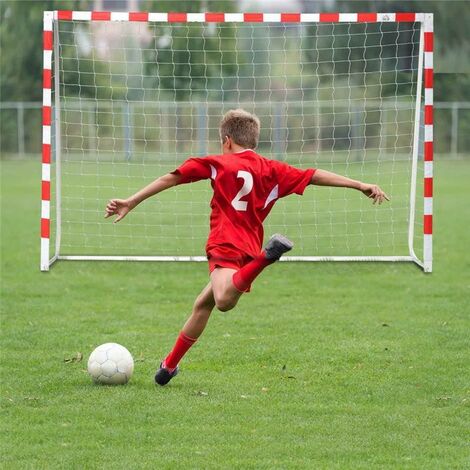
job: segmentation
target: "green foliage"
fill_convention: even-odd
[[[443,61],[448,54],[452,54],[456,50],[462,50],[470,45],[470,39],[468,33],[468,26],[470,23],[470,9],[465,2],[457,1],[427,0],[412,0],[406,5],[409,11],[425,12],[434,13],[435,48],[437,61],[434,66],[439,68],[439,62]],[[470,65],[468,62],[468,57],[460,56],[462,66],[470,73]],[[457,72],[460,70],[445,70],[443,67],[442,71],[451,72]],[[464,71],[463,67],[460,71]]]
[[[327,468],[332,469],[435,469],[468,467],[468,431],[470,392],[468,385],[469,344],[468,283],[470,234],[466,222],[470,218],[467,192],[470,169],[469,162],[436,162],[436,271],[428,276],[409,264],[281,263],[264,272],[233,313],[214,312],[206,332],[182,362],[181,374],[165,388],[155,388],[151,380],[159,361],[171,346],[197,294],[207,281],[207,266],[201,263],[98,263],[60,262],[47,274],[39,273],[38,196],[39,162],[2,162],[2,262],[1,395],[2,416],[1,467],[7,469],[87,469],[102,468],[125,469],[279,469]],[[135,375],[126,387],[95,387],[86,373],[86,358],[96,345],[110,340],[125,344],[136,358]]]
[[[73,1],[4,1],[0,3],[0,39],[1,45],[0,66],[1,70],[0,79],[0,96],[3,101],[42,101],[43,37],[43,12],[48,10],[72,8],[78,4]]]
[[[266,77],[269,73],[262,64],[264,59],[258,51],[252,58],[236,50],[234,27],[191,25],[191,38],[188,39],[188,25],[174,25],[170,28],[156,25],[157,35],[150,51],[146,51],[147,71],[150,77],[144,86],[155,93],[130,92],[122,79],[109,77],[109,72],[116,73],[115,64],[112,69],[97,57],[78,58],[72,46],[64,46],[61,52],[67,71],[63,77],[68,83],[67,94],[85,97],[107,99],[112,95],[114,99],[155,99],[157,90],[179,101],[204,96],[206,84],[221,90],[213,99],[220,99],[223,87],[234,88],[235,63],[239,63],[241,72],[251,71],[249,64],[258,62],[252,83],[244,83],[262,90],[264,78],[258,79],[256,75]],[[2,53],[0,57],[0,92],[2,100],[25,101],[40,101],[42,90],[42,15],[44,10],[63,9],[93,9],[92,0],[72,1],[42,0],[38,1],[4,1],[0,3],[0,39]],[[338,11],[429,11],[435,13],[436,55],[435,64],[437,72],[469,71],[468,60],[457,59],[466,57],[465,51],[470,50],[470,42],[466,36],[467,26],[470,22],[470,9],[464,8],[462,2],[449,2],[414,0],[404,4],[382,0],[376,1],[372,7],[369,1],[338,1],[335,6]],[[367,31],[368,35],[335,35],[335,74],[378,70],[379,61],[365,60],[361,48],[365,40],[367,46],[378,29],[386,31],[387,25],[364,24],[353,27]],[[209,2],[184,0],[180,1],[143,1],[139,3],[140,9],[150,11],[174,11],[199,12],[207,8],[213,11],[234,11],[238,6],[235,2],[217,1]],[[312,25],[306,28],[308,35],[318,35],[306,55],[307,61],[314,64],[320,59],[318,73],[332,73],[331,35],[323,33],[328,25]],[[469,96],[464,90],[470,89],[470,74],[452,79],[436,79],[436,99],[450,100],[452,96]],[[384,66],[383,73],[406,70],[407,64],[405,59],[400,65],[389,59]],[[392,34],[386,34],[381,52],[385,58],[392,49],[395,38]],[[305,83],[310,83],[312,91],[318,85],[313,77],[314,71],[305,64]],[[366,49],[366,59],[371,59],[380,52],[374,46]],[[219,67],[220,54],[215,52],[219,47],[219,40],[223,43],[223,69]],[[165,35],[172,41],[172,50],[158,41]],[[395,93],[392,85],[382,90],[384,96]],[[65,35],[72,33],[73,24],[62,26]],[[348,25],[335,25],[335,33],[341,33]],[[312,3],[303,2],[302,10],[312,10]],[[265,47],[265,38],[255,38],[260,47]],[[352,79],[353,85],[361,94],[360,85]],[[262,91],[256,95],[261,100],[266,99]],[[95,91],[89,86],[96,82],[98,87]],[[204,43],[208,52],[200,52]],[[296,88],[298,84],[292,83],[292,89]]]
[[[81,31],[85,34],[89,34],[90,28],[90,24],[83,23],[79,25],[75,25],[71,22],[64,22],[61,25],[61,70],[62,96],[98,99],[106,100],[113,99],[118,100],[125,97],[125,84],[120,73],[123,65],[112,61],[105,61],[98,57],[96,52],[93,48],[90,53],[85,56],[80,53],[76,38],[76,34]]]
[[[451,74],[442,73],[440,74],[436,74],[434,82],[434,92],[437,100],[442,101],[470,101],[470,74],[459,73]]]
[[[236,11],[237,7],[236,2],[228,2],[225,0],[211,0],[208,2],[204,0],[166,0],[162,1],[158,0],[142,0],[139,3],[141,11],[158,12],[177,12],[196,13],[205,11],[220,12],[231,12]]]
[[[229,29],[216,26],[218,32],[209,35],[205,26],[193,25],[182,25],[169,28],[161,27],[162,34],[168,37],[168,45],[161,47],[159,43],[159,35],[157,34],[151,51],[147,51],[145,59],[146,65],[146,74],[155,77],[151,85],[155,89],[163,89],[170,93],[170,97],[178,101],[183,101],[193,97],[205,98],[207,87],[214,88],[210,83],[214,81],[220,72],[220,54],[218,50],[219,34],[227,37]],[[223,73],[228,74],[234,70],[234,65],[223,66]],[[229,58],[230,52],[223,54],[229,65],[235,61]]]
[[[61,22],[61,45],[63,96],[97,100],[133,100],[153,102],[163,98],[171,101],[224,100],[259,102],[278,99],[290,102],[305,100],[330,100],[334,81],[335,99],[374,98],[410,94],[409,67],[417,65],[405,57],[397,61],[394,57],[396,35],[391,24],[319,25],[271,28],[271,35],[262,24],[251,31],[247,28],[237,32],[234,25],[151,25],[155,32],[153,41],[143,52],[145,67],[142,72],[138,58],[125,56],[110,62],[102,60],[94,49],[88,54],[81,53],[75,42],[77,33],[93,34],[89,24]],[[0,99],[4,101],[42,101],[42,19],[44,10],[65,9],[91,10],[94,4],[91,0],[71,1],[43,0],[37,1],[0,1]],[[455,1],[448,2],[415,0],[406,3],[381,0],[375,2],[338,0],[334,6],[339,11],[410,11],[433,12],[435,16],[435,101],[470,101],[470,79],[468,55],[470,41],[465,33],[470,20],[470,9]],[[235,11],[239,5],[235,2],[217,1],[143,1],[139,3],[140,10],[200,12],[207,8],[213,11]],[[12,111],[2,111],[0,127],[2,146],[11,149],[17,140],[16,117]],[[34,151],[40,114],[33,111],[25,117],[27,139],[26,150]],[[459,149],[468,148],[469,138],[465,131],[470,125],[470,112],[460,112],[459,119],[461,128]],[[436,149],[446,145],[450,134],[447,126],[436,126]],[[110,116],[97,112],[96,122],[109,125]],[[411,55],[413,51],[405,39],[400,56]],[[302,7],[305,12],[317,7],[307,0]],[[374,38],[378,34],[383,35],[382,46],[378,48]],[[304,56],[299,57],[299,43],[305,49]],[[441,120],[450,121],[450,112],[442,111],[446,116]],[[404,24],[399,27],[406,30],[410,25]],[[134,53],[141,54],[132,43]],[[380,55],[385,61],[373,60]]]
[[[419,37],[419,28],[410,30],[409,26],[398,25],[394,23],[320,24],[305,26],[303,43],[305,70],[310,73],[321,77],[317,86],[322,87],[330,87],[333,82],[337,84],[343,82],[343,86],[348,88],[348,92],[358,97],[366,96],[372,99],[382,97],[411,94],[412,78],[412,70],[417,69],[417,61]]]
[[[449,73],[470,73],[470,63],[468,59],[470,50],[470,38],[468,34],[468,26],[470,22],[470,9],[465,1],[453,0],[398,0],[375,0],[374,2],[365,0],[336,0],[334,7],[336,11],[353,12],[366,12],[370,11],[377,12],[421,12],[434,14],[434,28],[435,38],[434,42],[435,52],[434,66],[438,72]],[[313,4],[308,0],[302,0],[306,12]]]
[[[151,49],[144,52],[144,60],[146,64],[146,74],[151,77],[149,86],[156,90],[165,92],[169,98],[178,101],[184,101],[190,99],[207,99],[207,88],[223,88],[220,84],[224,77],[230,77],[236,71],[235,44],[235,26],[226,24],[201,25],[194,23],[166,26],[155,26],[154,40]],[[200,1],[178,3],[178,10],[186,12],[199,12],[204,11],[204,2]],[[172,11],[176,8],[174,2],[149,2],[150,11]],[[220,10],[229,12],[233,10],[233,5],[222,2],[211,2],[211,10],[216,11]]]

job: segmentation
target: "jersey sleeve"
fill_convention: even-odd
[[[207,158],[189,158],[181,165],[171,173],[180,175],[182,179],[180,183],[189,183],[207,179],[211,177],[211,166]]]
[[[280,198],[293,194],[302,195],[308,184],[310,184],[312,177],[316,170],[312,168],[305,170],[293,167],[283,162],[274,162],[274,166],[275,174],[278,185],[278,193]]]

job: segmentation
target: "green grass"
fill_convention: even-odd
[[[470,161],[436,163],[435,265],[433,274],[427,276],[411,264],[281,264],[266,270],[234,311],[224,314],[215,311],[205,334],[183,362],[181,375],[165,388],[155,388],[151,380],[156,364],[171,346],[197,294],[208,280],[206,264],[102,263],[59,262],[48,274],[39,273],[38,228],[40,166],[34,162],[2,162],[2,261],[1,396],[2,414],[1,467],[8,469],[77,468],[254,468],[410,468],[470,468],[470,376],[469,199]],[[125,344],[137,360],[134,377],[126,387],[94,386],[85,372],[87,356],[93,347],[108,340]],[[84,355],[82,362],[63,362],[79,353]]]

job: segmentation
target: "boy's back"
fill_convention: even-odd
[[[182,182],[192,182],[210,178],[214,193],[211,203],[210,233],[207,245],[208,250],[215,246],[229,245],[240,250],[251,258],[257,256],[260,252],[263,239],[263,223],[277,199],[293,193],[302,194],[316,171],[312,169],[304,170],[292,167],[285,163],[264,158],[252,150],[247,149],[233,154],[226,154],[201,158],[190,158],[173,173],[181,175]]]

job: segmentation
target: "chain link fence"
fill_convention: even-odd
[[[217,128],[221,113],[233,106],[229,103],[170,103],[88,102],[65,103],[62,112],[62,146],[67,149],[80,149],[87,152],[109,150],[121,152],[126,158],[131,158],[132,154],[142,152],[177,153],[193,152],[201,155],[218,150]],[[318,112],[318,104],[307,106],[298,103],[288,104],[289,118],[285,118],[285,103],[251,103],[248,110],[256,112],[265,124],[260,144],[261,150],[266,150],[269,141],[270,151],[278,155],[287,152],[296,152],[298,145],[310,145],[312,151],[321,151],[323,146],[330,147],[329,141],[341,130],[349,140],[350,150],[366,148],[379,138],[393,138],[394,133],[401,133],[397,127],[399,112],[409,112],[409,103],[381,102],[381,111],[377,115],[377,103],[370,103],[363,107],[352,108],[346,103],[322,104],[324,111]],[[41,153],[41,126],[42,104],[38,102],[0,102],[0,147],[2,158],[34,157]],[[435,154],[459,159],[470,155],[470,102],[435,102]],[[299,121],[307,116],[324,119],[314,124],[320,131],[311,136],[301,135],[302,127]],[[339,116],[347,116],[345,123],[339,123]]]

